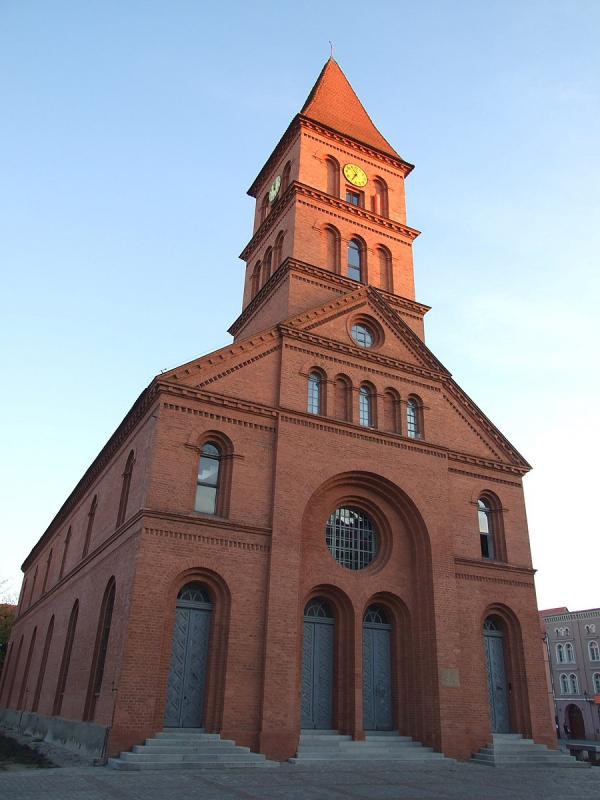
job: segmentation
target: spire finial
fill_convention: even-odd
[[[333,59],[334,55],[334,45],[332,41],[330,40],[329,39],[330,49],[330,58]]]

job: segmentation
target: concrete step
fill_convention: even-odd
[[[292,764],[317,763],[344,761],[384,761],[421,762],[430,760],[437,762],[445,760],[442,754],[434,752],[432,748],[426,747],[406,736],[401,736],[396,732],[386,732],[369,733],[364,741],[353,740],[347,735],[339,736],[322,735],[312,732],[301,734],[296,756],[288,761]]]
[[[215,753],[222,753],[229,754],[233,752],[244,753],[251,753],[250,748],[237,746],[230,744],[211,743],[207,745],[182,744],[176,747],[164,747],[159,745],[150,747],[143,745],[137,745],[132,748],[132,753],[145,753],[151,756],[153,754],[192,754],[200,752],[208,754]]]
[[[173,730],[164,730],[157,733],[153,739],[177,740],[190,739],[201,741],[208,741],[217,739],[221,739],[219,733],[208,733],[201,730],[175,729]]]
[[[545,745],[537,744],[531,739],[524,739],[520,734],[494,734],[491,742],[472,757],[472,763],[495,767],[508,767],[519,766],[526,767],[575,767],[579,763],[572,757],[564,753],[550,749]]]
[[[120,759],[128,763],[174,762],[210,762],[233,761],[254,762],[258,760],[264,760],[264,756],[258,754],[248,753],[189,753],[169,754],[156,753],[153,751],[150,753],[135,753],[127,752],[121,753]]]
[[[197,769],[219,769],[248,768],[267,768],[280,766],[278,762],[267,761],[261,762],[244,762],[236,760],[215,762],[215,761],[202,762],[186,761],[187,762],[176,761],[133,763],[111,758],[107,763],[110,768],[124,771],[151,770],[170,770]]]
[[[142,745],[136,745],[139,747],[145,747],[151,749],[158,747],[163,748],[169,748],[175,750],[182,747],[193,747],[209,749],[215,747],[236,747],[234,740],[226,740],[217,738],[209,740],[199,740],[190,737],[189,739],[176,739],[160,738],[148,740]]]

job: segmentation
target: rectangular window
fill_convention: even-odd
[[[364,205],[363,200],[363,193],[347,189],[346,194],[346,202],[358,207],[362,207]]]

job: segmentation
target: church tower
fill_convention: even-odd
[[[256,202],[253,233],[240,258],[246,263],[242,312],[231,328],[233,343],[158,376],[147,387],[67,499],[23,564],[24,583],[0,691],[0,714],[104,756],[115,756],[167,728],[202,728],[277,760],[297,755],[308,730],[318,751],[337,733],[366,748],[375,736],[408,736],[448,756],[466,760],[496,734],[513,732],[555,747],[554,723],[550,720],[522,483],[529,464],[459,386],[424,342],[423,317],[429,308],[415,300],[412,243],[418,234],[406,221],[405,180],[412,168],[377,130],[337,63],[330,58],[309,95],[249,189]],[[133,764],[135,752],[115,764]]]

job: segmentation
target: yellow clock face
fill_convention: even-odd
[[[365,171],[358,166],[353,164],[346,164],[343,169],[344,175],[349,182],[358,187],[364,187],[368,181]]]

